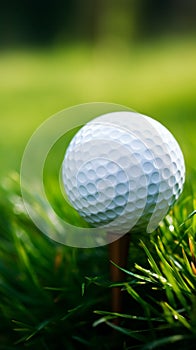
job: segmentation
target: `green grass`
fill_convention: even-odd
[[[151,42],[127,47],[107,47],[101,46],[89,47],[81,44],[63,49],[57,48],[41,50],[18,50],[1,53],[0,62],[0,95],[1,129],[0,154],[2,160],[0,174],[6,175],[8,170],[19,169],[21,156],[26,143],[33,132],[45,119],[62,109],[77,104],[97,101],[123,104],[138,111],[161,121],[173,132],[183,148],[188,164],[195,164],[195,154],[192,150],[196,145],[195,137],[196,111],[195,94],[196,84],[194,78],[196,74],[195,62],[196,58],[195,39],[191,37],[163,39],[159,42]]]
[[[196,225],[195,217],[196,201],[194,194],[190,194],[191,187],[186,186],[184,194],[156,231],[151,234],[132,235],[130,248],[129,265],[126,271],[127,281],[121,284],[126,303],[126,310],[121,314],[114,314],[110,312],[111,283],[109,279],[109,260],[107,247],[87,249],[72,248],[60,245],[46,238],[33,224],[25,212],[23,207],[19,189],[18,177],[13,174],[12,178],[6,180],[1,191],[1,215],[0,228],[1,232],[0,249],[0,349],[20,349],[24,347],[31,349],[100,349],[100,343],[103,349],[161,349],[165,347],[170,348],[175,345],[180,349],[192,349],[192,345],[196,339],[196,247],[195,243]],[[118,315],[121,323],[117,327],[110,321]],[[111,331],[115,327],[115,334]]]

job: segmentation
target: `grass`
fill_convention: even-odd
[[[76,104],[97,101],[117,103],[125,105],[161,121],[173,132],[183,148],[188,164],[195,164],[195,153],[191,151],[195,146],[195,115],[196,111],[195,96],[195,66],[196,54],[194,37],[162,39],[158,42],[149,42],[142,45],[126,47],[115,47],[105,46],[89,47],[81,44],[71,47],[40,50],[28,50],[24,49],[1,53],[0,60],[0,94],[1,126],[2,130],[0,154],[3,161],[0,171],[0,175],[6,175],[9,170],[19,170],[21,156],[28,139],[41,122],[60,110]]]
[[[83,349],[135,349],[169,349],[176,345],[180,349],[194,349],[196,337],[196,247],[195,243],[196,225],[195,166],[196,162],[195,115],[196,111],[195,96],[195,66],[196,52],[193,38],[172,39],[132,48],[114,48],[77,46],[61,50],[30,51],[20,50],[1,54],[0,61],[0,103],[2,132],[0,153],[2,162],[0,173],[2,180],[0,190],[0,348],[5,350],[22,348],[44,350],[64,349],[68,350]],[[181,198],[156,231],[149,235],[131,235],[129,263],[126,273],[127,279],[121,286],[126,302],[126,309],[119,315],[110,313],[110,296],[112,285],[109,279],[109,261],[107,247],[88,249],[80,249],[63,246],[50,240],[35,227],[24,210],[20,192],[18,176],[15,172],[9,176],[9,169],[19,170],[20,160],[24,146],[33,131],[45,119],[57,111],[68,106],[90,101],[101,101],[124,104],[159,120],[171,130],[179,141],[185,156],[187,168],[187,180],[184,192]],[[59,214],[64,215],[63,209],[55,194],[55,187],[50,178],[46,179],[46,185],[53,189],[47,192]],[[79,217],[69,212],[70,220],[76,224],[80,224]],[[111,320],[118,316],[121,323],[116,327]]]
[[[100,349],[100,341],[103,349],[159,349],[170,348],[175,345],[180,349],[193,349],[192,345],[196,339],[195,325],[196,321],[196,247],[195,243],[196,223],[195,219],[196,201],[195,196],[189,194],[190,188],[187,186],[181,199],[160,225],[158,229],[149,236],[144,235],[132,236],[130,248],[129,265],[126,271],[127,279],[121,286],[126,302],[126,310],[121,314],[114,314],[110,312],[110,294],[112,285],[108,276],[109,262],[107,247],[103,247],[88,249],[81,249],[62,246],[46,238],[32,223],[25,212],[22,205],[17,174],[15,174],[5,181],[2,190],[0,231],[1,229],[0,260],[0,349],[20,349],[24,347],[31,349]],[[117,327],[110,321],[118,315],[121,323]],[[115,327],[115,334],[111,331]]]

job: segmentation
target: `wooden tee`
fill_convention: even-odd
[[[130,234],[128,233],[126,234],[120,238],[109,244],[109,248],[110,270],[110,277],[111,281],[115,283],[118,282],[124,282],[126,277],[124,272],[119,269],[112,264],[111,261],[123,268],[127,268],[130,238]],[[121,313],[123,308],[123,300],[122,296],[121,287],[114,287],[112,288],[111,303],[111,311],[115,313]],[[113,323],[117,325],[119,324],[119,321],[117,317],[116,319],[114,319]]]

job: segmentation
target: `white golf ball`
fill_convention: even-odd
[[[145,230],[149,232],[153,231],[176,201],[182,191],[185,178],[185,167],[183,155],[177,142],[173,136],[163,125],[151,118],[134,112],[121,111],[106,114],[92,120],[79,130],[72,140],[66,151],[62,167],[64,188],[70,202],[83,218],[94,227],[103,226],[109,231],[117,233],[127,232],[131,230]]]

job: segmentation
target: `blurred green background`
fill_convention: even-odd
[[[23,150],[33,131],[48,117],[60,110],[76,104],[97,101],[123,104],[135,110],[159,120],[172,131],[182,147],[186,160],[187,168],[191,170],[195,169],[196,159],[196,139],[195,134],[196,116],[196,47],[195,24],[196,2],[192,0],[165,0],[131,0],[96,0],[74,1],[34,0],[17,2],[11,0],[7,2],[2,2],[0,6],[0,119],[1,127],[0,150],[1,161],[0,176],[6,176],[10,170],[19,170]]]

